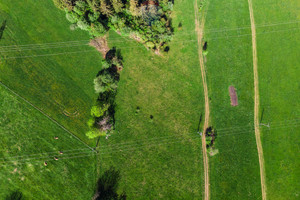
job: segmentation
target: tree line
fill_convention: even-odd
[[[123,68],[122,59],[120,51],[116,50],[116,48],[113,48],[106,54],[106,58],[102,60],[102,70],[98,72],[97,76],[94,80],[94,86],[95,92],[99,95],[95,105],[91,109],[91,117],[88,121],[89,130],[85,135],[91,139],[100,136],[104,136],[108,134],[114,127],[115,117],[114,119],[115,107],[115,98],[117,91],[118,83],[120,76],[119,72]]]
[[[57,7],[65,11],[67,20],[71,22],[70,28],[73,30],[79,28],[88,32],[93,37],[99,37],[104,35],[108,30],[113,30],[122,35],[132,37],[136,39],[147,46],[148,48],[156,50],[165,49],[167,46],[167,42],[171,41],[173,33],[173,30],[171,22],[171,12],[173,8],[173,3],[169,0],[90,0],[53,0]]]

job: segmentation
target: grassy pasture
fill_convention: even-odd
[[[193,3],[185,1],[175,1],[173,24],[175,28],[175,38],[171,44],[169,53],[163,57],[159,57],[148,51],[141,45],[132,40],[122,37],[115,33],[110,33],[109,44],[121,49],[124,60],[124,68],[121,74],[116,101],[117,105],[116,116],[116,132],[107,141],[103,138],[100,142],[100,160],[101,170],[105,170],[111,165],[120,169],[122,178],[120,184],[120,191],[125,190],[128,195],[128,199],[201,199],[203,188],[203,165],[201,147],[201,138],[196,134],[200,115],[203,111],[203,101],[202,84],[199,63],[197,55],[197,46],[194,23]],[[136,113],[136,107],[140,107],[140,112]],[[177,28],[181,21],[182,29]],[[153,121],[149,118],[153,114]]]
[[[95,100],[96,96],[93,89],[93,79],[101,67],[100,62],[101,58],[94,48],[88,46],[89,36],[85,32],[77,30],[71,31],[63,13],[54,6],[52,0],[44,1],[36,1],[30,0],[25,2],[14,0],[10,1],[0,0],[0,24],[6,19],[6,26],[0,44],[1,45],[0,52],[0,80],[10,87],[13,90],[31,102],[60,123],[73,132],[84,141],[93,144],[93,141],[88,141],[84,134],[87,129],[86,122],[89,115],[89,109]]]
[[[174,23],[177,34],[170,46],[170,53],[163,57],[156,56],[134,41],[123,38],[114,33],[110,33],[110,45],[121,49],[125,65],[122,74],[117,98],[116,125],[116,132],[106,141],[103,137],[100,143],[100,173],[114,165],[121,172],[120,190],[126,190],[129,199],[151,199],[182,198],[180,199],[201,198],[203,186],[201,140],[196,133],[198,126],[200,115],[203,111],[203,101],[200,69],[198,64],[196,38],[194,32],[194,21],[193,4],[185,1],[177,1],[174,10]],[[82,31],[70,31],[66,20],[62,12],[55,8],[50,1],[27,1],[26,4],[19,1],[0,1],[1,9],[1,22],[7,19],[7,26],[0,41],[1,46],[10,46],[10,48],[1,48],[0,79],[12,89],[51,116],[89,144],[94,143],[87,140],[83,134],[90,107],[96,97],[93,91],[93,79],[100,67],[100,57],[98,53],[86,45],[86,41],[76,43],[50,43],[55,41],[59,42],[85,40],[89,37]],[[92,160],[82,161],[75,170],[76,161],[72,160],[72,164],[58,165],[51,164],[52,168],[45,176],[28,174],[28,183],[23,185],[38,185],[40,188],[26,189],[23,194],[30,196],[33,191],[40,195],[38,199],[46,199],[53,194],[57,195],[61,193],[64,176],[58,177],[59,172],[67,170],[69,166],[75,166],[70,180],[83,180],[67,188],[70,193],[80,193],[78,199],[85,199],[90,197],[95,177]],[[61,148],[52,146],[57,141],[49,142],[48,137],[52,140],[56,132],[50,126],[52,122],[48,120],[43,125],[22,121],[23,127],[29,127],[33,126],[43,134],[43,130],[49,130],[48,136],[38,136],[45,144],[36,141],[27,143],[22,146],[24,152],[36,153],[36,149],[39,144],[47,150],[57,151]],[[67,117],[62,113],[63,109],[72,112],[77,111],[81,114],[76,117]],[[19,50],[9,45],[28,45]],[[30,44],[48,43],[52,44],[44,47]],[[6,127],[8,132],[14,132],[10,127],[19,120]],[[37,119],[44,118],[41,114],[37,113],[36,121],[43,121]],[[139,114],[135,115],[137,105],[141,108]],[[87,53],[69,53],[77,51],[92,51]],[[9,173],[3,173],[3,178],[10,178]],[[51,181],[57,181],[57,185],[50,186]],[[14,153],[18,152],[18,146],[14,146]],[[70,144],[70,149],[75,148],[76,144]],[[8,138],[5,142],[13,142],[12,138]],[[61,145],[66,141],[59,138]],[[176,28],[181,21],[182,28]],[[16,184],[23,183],[16,178]],[[2,113],[10,113],[4,108]],[[26,139],[32,138],[28,132]],[[37,170],[42,170],[44,166],[39,166]],[[49,185],[44,187],[46,180]],[[38,55],[38,57],[29,57],[33,55]],[[6,170],[13,171],[13,167]],[[68,198],[64,196],[56,199]],[[151,121],[150,114],[154,117]],[[13,189],[11,184],[8,189]],[[36,181],[33,184],[29,180]],[[7,153],[2,156],[8,157]],[[87,165],[92,167],[87,169]]]
[[[208,42],[208,54],[206,58],[206,65],[211,114],[211,124],[217,131],[216,147],[220,153],[210,158],[210,175],[211,199],[256,199],[261,196],[261,192],[259,170],[259,165],[253,126],[254,99],[253,80],[252,49],[248,1],[242,1],[230,0],[222,1],[210,1],[206,18],[205,33],[205,37]],[[238,99],[238,106],[232,107],[230,102],[229,89],[231,85],[236,88]],[[240,27],[250,27],[248,28],[240,29]],[[240,35],[246,35],[244,36],[236,37]]]
[[[95,157],[88,148],[78,141],[73,138],[67,133],[36,110],[1,86],[0,89],[0,142],[0,184],[1,190],[0,195],[0,199],[3,199],[13,191],[19,189],[27,199],[70,199],[70,195],[75,196],[79,199],[85,199],[93,195],[93,191],[96,178],[96,161]],[[55,161],[53,156],[57,156],[61,159]],[[56,135],[60,138],[57,140],[53,139]],[[59,151],[63,151],[64,155],[59,155]],[[44,161],[48,162],[48,166],[44,166]]]
[[[268,199],[276,199],[280,200],[287,199],[299,199],[299,179],[300,175],[299,164],[299,133],[298,129],[300,105],[299,104],[300,95],[299,86],[299,66],[300,26],[299,22],[300,18],[299,10],[300,6],[300,2],[295,0],[284,1],[274,0],[268,0],[263,2],[271,5],[267,6],[261,5],[261,2],[254,0],[254,12],[256,24],[279,24],[275,26],[263,28],[258,28],[257,44],[258,46],[258,65],[260,86],[261,112],[263,112],[262,123],[270,123],[270,130],[266,129],[262,130],[262,138],[266,169],[267,195]],[[266,31],[273,31],[273,34],[264,34]]]

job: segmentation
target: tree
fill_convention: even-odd
[[[56,7],[62,10],[67,9],[69,11],[73,9],[73,5],[72,0],[53,0],[54,3]]]
[[[109,4],[107,4],[106,0],[100,0],[101,2],[100,6],[100,10],[102,14],[108,16],[106,17],[110,17],[112,14],[113,13]]]
[[[112,5],[116,13],[118,13],[122,12],[124,5],[121,0],[111,0]]]
[[[91,115],[94,117],[99,117],[103,116],[106,111],[108,110],[109,106],[108,104],[104,104],[103,106],[97,105],[93,106],[91,110]]]
[[[138,6],[138,1],[136,0],[130,0],[129,5],[130,5],[129,7],[130,13],[134,16],[140,16],[140,8]]]
[[[68,21],[72,23],[76,23],[79,19],[79,15],[72,11],[68,12],[66,12],[66,17]]]
[[[104,70],[99,76],[94,79],[94,86],[96,93],[103,93],[107,91],[113,91],[117,89],[117,82],[108,71],[109,70]]]
[[[106,134],[106,132],[102,132],[98,129],[96,128],[92,128],[91,130],[86,133],[86,136],[90,139],[91,139],[101,136],[105,136]]]

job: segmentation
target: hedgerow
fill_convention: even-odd
[[[76,27],[86,31],[93,37],[97,37],[102,36],[111,29],[125,36],[134,36],[134,38],[139,38],[138,41],[142,43],[150,49],[159,50],[165,47],[165,44],[172,40],[173,31],[171,23],[171,12],[173,9],[173,4],[168,0],[146,0],[142,1],[132,0],[53,0],[56,6],[66,12],[66,18],[71,23],[70,27],[73,31]]]

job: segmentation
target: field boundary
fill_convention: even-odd
[[[0,80],[0,85],[1,85],[12,93],[16,96],[23,100],[24,101],[32,107],[38,111],[43,115],[46,117],[58,126],[66,132],[70,134],[71,136],[79,141],[87,147],[93,151],[97,153],[95,150],[84,142],[78,137],[59,123],[54,119],[52,118],[40,109],[34,105],[29,101],[25,99],[25,98],[18,94],[14,91],[11,89],[1,81]]]
[[[199,18],[198,20],[199,15],[198,10],[197,0],[195,0],[194,11],[195,9],[195,27],[197,35],[198,47],[198,54],[201,73],[203,83],[203,87],[205,102],[205,117],[202,135],[202,150],[203,154],[204,174],[204,187],[205,185],[204,198],[205,200],[209,200],[209,192],[210,194],[209,185],[209,165],[206,147],[206,140],[205,135],[207,127],[208,129],[209,123],[209,118],[210,114],[209,105],[208,90],[207,86],[206,75],[203,57],[202,43],[203,39],[205,20],[205,14],[202,15],[201,21],[199,24]]]
[[[260,170],[261,184],[262,196],[262,200],[266,200],[266,190],[265,175],[264,162],[263,151],[259,126],[259,85],[257,59],[256,37],[256,32],[254,16],[253,11],[252,0],[248,0],[250,17],[251,24],[252,40],[253,61],[254,84],[254,124],[256,141],[259,160]]]

